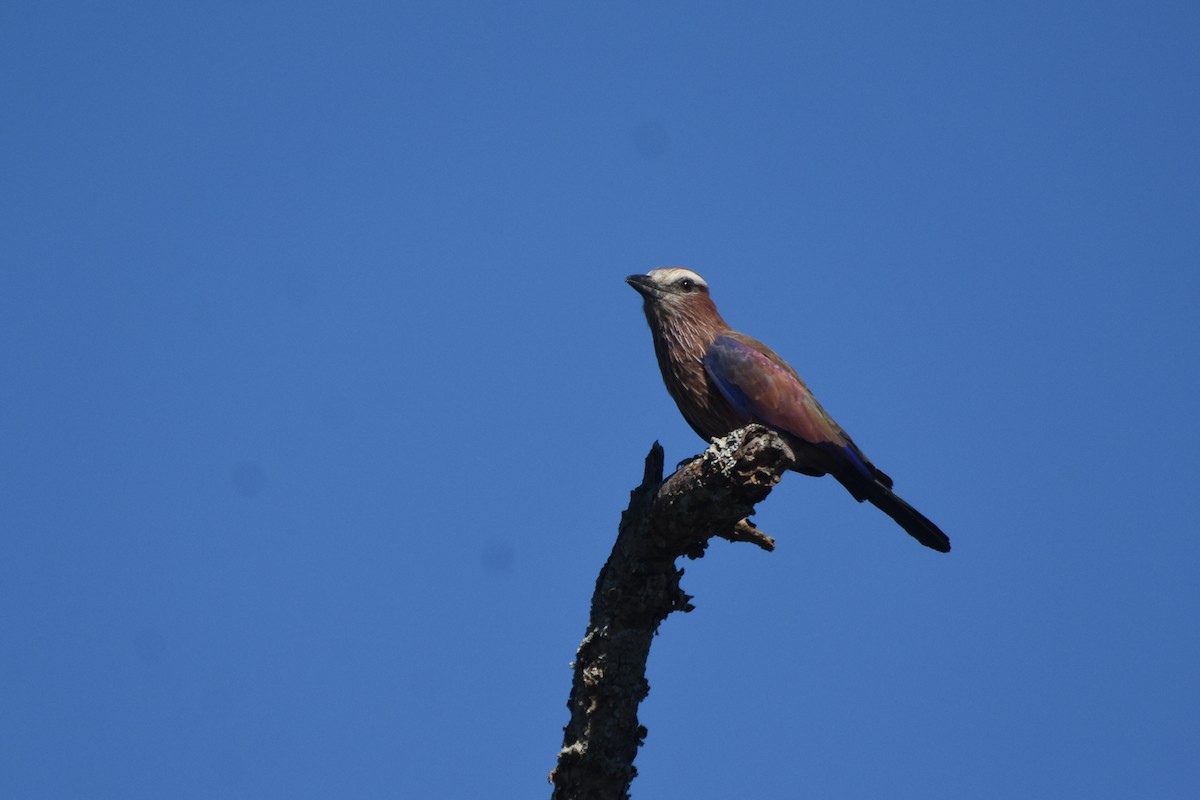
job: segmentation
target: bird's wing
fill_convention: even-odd
[[[704,356],[704,368],[728,401],[742,414],[756,419],[769,426],[786,431],[812,444],[840,443],[840,431],[830,417],[821,408],[798,375],[765,345],[744,335],[729,333],[716,338]]]
[[[716,338],[704,356],[705,369],[724,397],[740,412],[778,430],[785,431],[828,452],[836,452],[852,470],[871,480],[879,480],[890,487],[892,480],[870,463],[850,438],[824,410],[795,371],[767,346],[750,337],[731,331]]]

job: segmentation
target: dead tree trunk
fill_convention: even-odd
[[[574,662],[574,677],[568,704],[570,714],[556,768],[550,773],[554,800],[624,800],[635,775],[634,758],[648,731],[637,720],[638,705],[649,693],[645,673],[651,641],[659,625],[672,611],[691,611],[690,598],[680,587],[681,570],[674,567],[677,557],[701,558],[711,536],[753,543],[769,551],[775,543],[746,519],[789,467],[795,466],[797,456],[775,432],[754,424],[716,441],[710,448],[663,481],[663,450],[656,441],[646,459],[644,476],[621,520],[616,543],[597,580],[588,627]]]

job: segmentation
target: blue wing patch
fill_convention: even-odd
[[[732,380],[729,373],[738,371],[738,367],[744,367],[752,356],[744,346],[732,339],[723,336],[717,338],[707,350],[703,358],[703,364],[706,371],[721,393],[740,415],[748,417],[755,416],[753,406],[749,398],[739,385]]]

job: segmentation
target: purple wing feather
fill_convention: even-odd
[[[837,452],[854,471],[871,480],[880,480],[890,488],[891,480],[869,462],[849,437],[824,410],[794,370],[767,346],[743,334],[730,332],[716,338],[705,354],[703,366],[726,400],[740,412],[768,426],[791,434],[804,441],[828,451]]]
[[[726,334],[718,337],[709,348],[704,359],[705,369],[728,401],[746,415],[754,418],[771,427],[786,431],[812,444],[845,444],[840,430],[824,411],[795,372],[764,345],[746,337]]]

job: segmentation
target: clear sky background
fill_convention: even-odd
[[[342,4],[7,3],[0,13],[0,790],[2,798],[519,798],[547,796],[592,588],[650,444],[661,439],[671,464],[703,449],[661,386],[639,300],[622,278],[661,265],[688,265],[706,277],[725,318],[785,356],[898,489],[953,537],[952,554],[929,552],[832,481],[789,475],[760,508],[756,522],[779,540],[775,554],[718,541],[684,576],[697,611],[668,619],[652,649],[636,797],[1194,798],[1200,785],[1200,538],[1195,514],[1200,491],[1200,7],[1193,3],[984,3]]]

